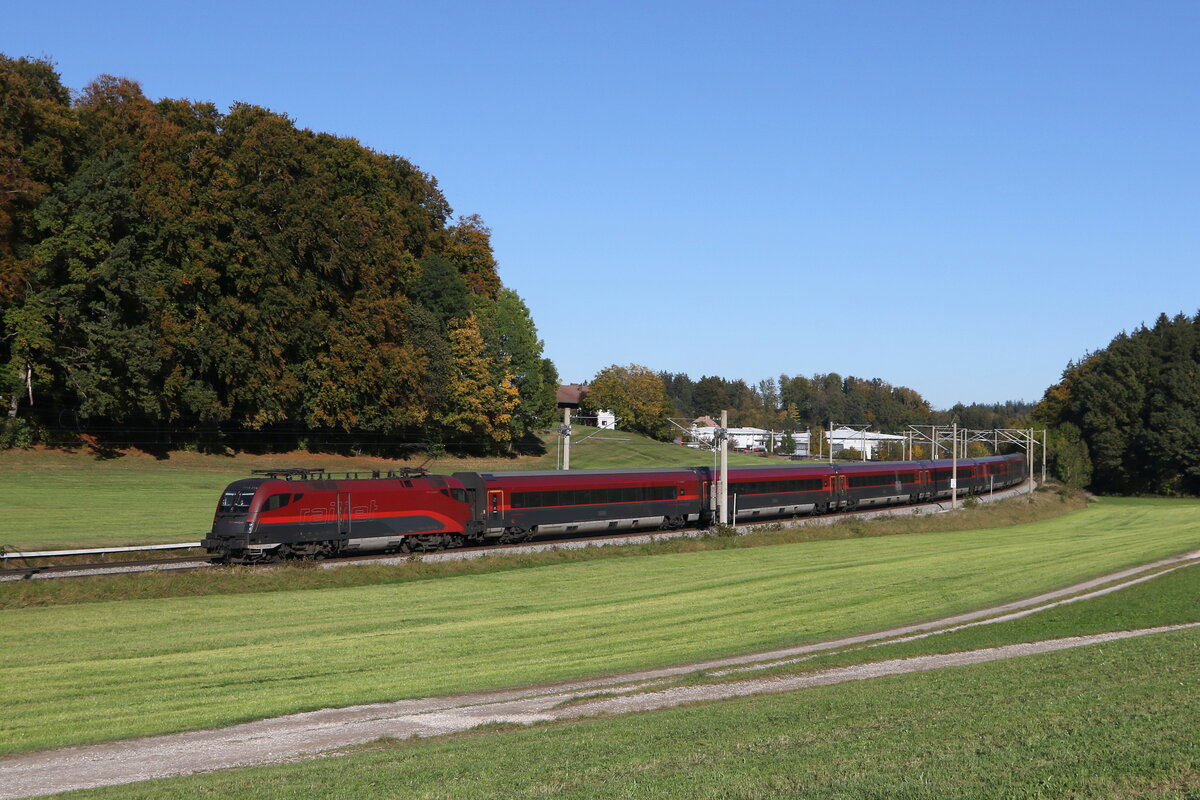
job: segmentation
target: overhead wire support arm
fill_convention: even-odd
[[[580,444],[592,438],[597,436],[607,429],[600,428],[579,440],[576,444]],[[562,426],[562,430],[565,431],[564,435],[569,436],[571,435],[570,431],[566,429],[570,426]],[[619,417],[614,417],[614,426],[623,419]],[[624,439],[614,439],[620,441],[626,441],[630,440],[626,438]]]
[[[667,421],[682,432],[681,441],[685,443],[690,441],[700,446],[699,448],[716,452],[718,446],[718,442],[715,436],[711,441],[706,441],[700,438],[695,435],[696,427],[685,427],[681,422],[681,418],[669,418],[668,416]],[[711,428],[705,427],[704,430],[720,430]],[[685,418],[682,422],[689,422]]]

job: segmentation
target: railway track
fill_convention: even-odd
[[[211,566],[206,557],[188,556],[170,558],[75,564],[29,564],[18,567],[8,567],[0,568],[0,582],[7,582],[25,580],[38,580],[129,573],[136,573],[156,571],[187,571]]]
[[[696,538],[709,534],[708,529],[684,528],[671,531],[650,531],[550,539],[511,544],[491,544],[408,554],[351,555],[322,561],[320,567],[326,569],[363,564],[398,564],[414,559],[426,561],[444,561],[480,558],[490,555],[519,554],[590,547],[632,545],[683,537]],[[214,567],[206,558],[194,556],[87,564],[30,565],[16,568],[0,568],[0,582],[23,580],[50,579],[158,571],[186,571]],[[941,513],[949,510],[943,501],[909,506],[892,506],[792,519],[766,519],[739,523],[734,529],[740,534],[777,526],[790,527],[833,524],[842,519]],[[998,501],[1031,491],[1027,483],[992,495],[976,496],[980,502]]]

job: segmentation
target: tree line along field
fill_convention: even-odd
[[[251,469],[282,467],[323,467],[334,471],[388,469],[422,465],[424,456],[402,461],[308,453],[220,456],[177,451],[164,460],[134,450],[115,458],[99,459],[86,452],[0,450],[0,503],[5,511],[0,527],[0,545],[10,551],[118,546],[198,541],[208,532],[218,497],[228,482],[249,476]],[[576,426],[571,462],[574,468],[602,468],[701,465],[711,462],[712,454],[659,442],[637,434]],[[556,438],[547,434],[545,455],[507,458],[445,458],[429,463],[430,471],[447,474],[457,471],[555,469]],[[730,464],[765,464],[763,458],[732,453]]]
[[[539,566],[432,580],[323,589],[97,602],[0,610],[0,674],[10,698],[0,713],[0,751],[13,752],[214,726],[298,711],[591,676],[812,642],[929,619],[1026,596],[1197,547],[1196,501],[1105,501],[1057,519],[999,529],[827,541]]]

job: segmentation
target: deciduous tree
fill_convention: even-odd
[[[593,379],[584,398],[585,405],[592,411],[607,409],[613,411],[622,421],[618,424],[624,428],[657,437],[664,437],[668,431],[667,419],[672,408],[666,394],[662,379],[659,375],[645,366],[631,364],[627,366],[612,365],[600,371]]]

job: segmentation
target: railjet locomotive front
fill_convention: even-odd
[[[201,543],[216,560],[246,562],[272,561],[292,557],[323,557],[360,551],[401,552],[460,546],[478,534],[464,488],[457,479],[408,470],[388,472],[350,473],[336,479],[322,470],[284,469],[255,471],[257,477],[236,481],[226,488],[215,513],[211,535]]]

